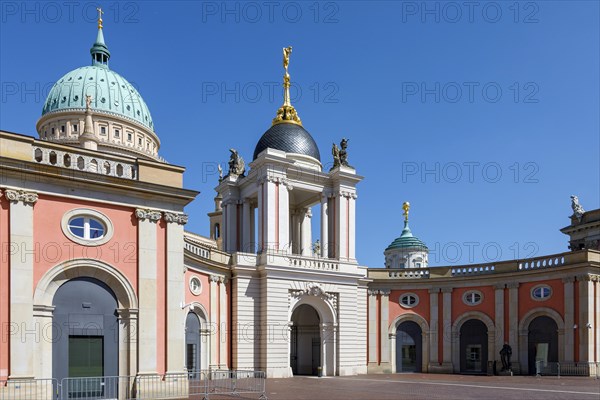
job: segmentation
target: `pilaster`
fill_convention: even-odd
[[[505,284],[498,284],[494,286],[495,294],[495,320],[494,322],[496,329],[494,352],[495,355],[499,354],[502,348],[505,341],[508,342],[508,332],[504,332],[504,298]]]
[[[377,366],[378,359],[377,356],[377,331],[378,333],[377,324],[378,320],[377,309],[377,297],[378,291],[369,289],[367,292],[368,294],[368,366]]]
[[[520,355],[519,330],[518,308],[519,298],[518,291],[519,283],[515,282],[510,282],[507,284],[509,300],[509,332],[505,333],[505,341],[508,341],[510,346],[512,347],[512,352],[514,361],[512,361],[512,370],[516,373],[520,373],[522,365]]]
[[[380,334],[381,352],[380,359],[382,364],[389,364],[390,362],[389,334],[388,330],[389,326],[389,296],[391,292],[389,289],[378,290],[381,296]]]
[[[562,279],[564,287],[564,344],[565,342],[564,351],[564,361],[568,362],[572,362],[575,360],[574,353],[574,345],[575,341],[574,337],[575,333],[574,326],[575,317],[574,296],[574,286],[575,278],[571,276]]]
[[[217,307],[219,299],[218,290],[218,286],[219,276],[211,275],[210,278],[210,314],[209,318],[211,335],[210,336],[210,355],[209,368],[219,368],[218,359],[218,316]]]
[[[228,328],[227,324],[228,318],[227,319],[228,311],[227,307],[226,284],[226,277],[219,277],[219,342],[220,340],[219,349],[219,368],[223,369],[227,369],[227,334]]]
[[[579,310],[580,308],[579,320],[580,326],[578,330],[579,334],[579,360],[583,362],[594,362],[594,337],[593,324],[595,323],[594,306],[594,289],[590,274],[577,275],[577,280],[579,287]]]

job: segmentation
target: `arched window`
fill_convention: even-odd
[[[406,293],[401,296],[399,301],[401,306],[405,308],[410,308],[414,307],[419,303],[419,299],[417,295],[413,293]]]
[[[220,224],[216,223],[214,227],[214,239],[216,240],[220,238]]]

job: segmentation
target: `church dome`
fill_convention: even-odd
[[[428,249],[424,242],[419,239],[413,235],[406,219],[404,226],[401,236],[394,240],[386,249],[386,251],[394,249],[409,249],[422,250],[427,251]]]
[[[80,67],[65,74],[52,87],[43,106],[42,114],[37,123],[36,128],[41,139],[121,155],[144,158],[162,161],[158,153],[160,141],[155,131],[150,110],[136,88],[122,76],[109,68],[110,53],[104,39],[101,12],[99,9],[98,29],[97,36],[90,50],[92,61],[91,65]]]
[[[154,131],[153,121],[149,110],[145,102],[135,87],[119,74],[109,69],[107,65],[101,64],[81,67],[67,73],[56,82],[50,91],[42,111],[42,116],[51,113],[65,111],[79,111],[84,112],[86,108],[86,95],[92,96],[91,106],[95,114],[107,114],[123,118],[142,125],[148,129]]]
[[[285,122],[278,123],[270,127],[262,136],[258,142],[255,149],[253,159],[256,159],[259,154],[266,149],[271,148],[283,151],[287,153],[291,153],[303,155],[311,157],[320,162],[320,153],[316,143],[310,133],[297,123],[290,123]]]

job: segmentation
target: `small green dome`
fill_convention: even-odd
[[[427,251],[428,249],[424,242],[416,237],[414,237],[409,227],[407,219],[404,224],[404,228],[400,237],[394,240],[385,250],[398,249],[403,249],[410,248],[423,250]]]
[[[117,73],[109,69],[108,62],[110,58],[110,53],[105,43],[101,26],[99,26],[97,38],[90,51],[92,58],[92,65],[78,68],[66,74],[56,82],[50,91],[42,110],[42,116],[51,113],[63,111],[86,111],[86,95],[92,96],[92,102],[91,107],[94,113],[103,113],[110,114],[136,122],[154,132],[153,121],[148,107],[135,87]]]

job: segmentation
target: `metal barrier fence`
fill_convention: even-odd
[[[260,371],[215,370],[211,371],[190,371],[182,373],[155,375],[96,377],[65,378],[60,381],[53,379],[14,380],[0,381],[0,400],[135,400],[164,400],[168,399],[209,400],[211,396],[250,394],[256,394],[260,400],[267,400],[265,383],[266,377],[265,373]]]
[[[247,394],[260,394],[259,400],[267,400],[265,383],[266,381],[266,375],[264,371],[224,370],[213,370],[208,372],[207,389],[207,400],[211,395],[224,394],[234,395]]]
[[[562,376],[582,376],[595,377],[596,379],[600,379],[600,362],[548,362],[536,361],[536,376],[546,375],[559,377]]]
[[[14,379],[16,380],[0,381],[0,400],[53,400],[57,398],[58,383],[56,379],[40,379],[28,380]]]

